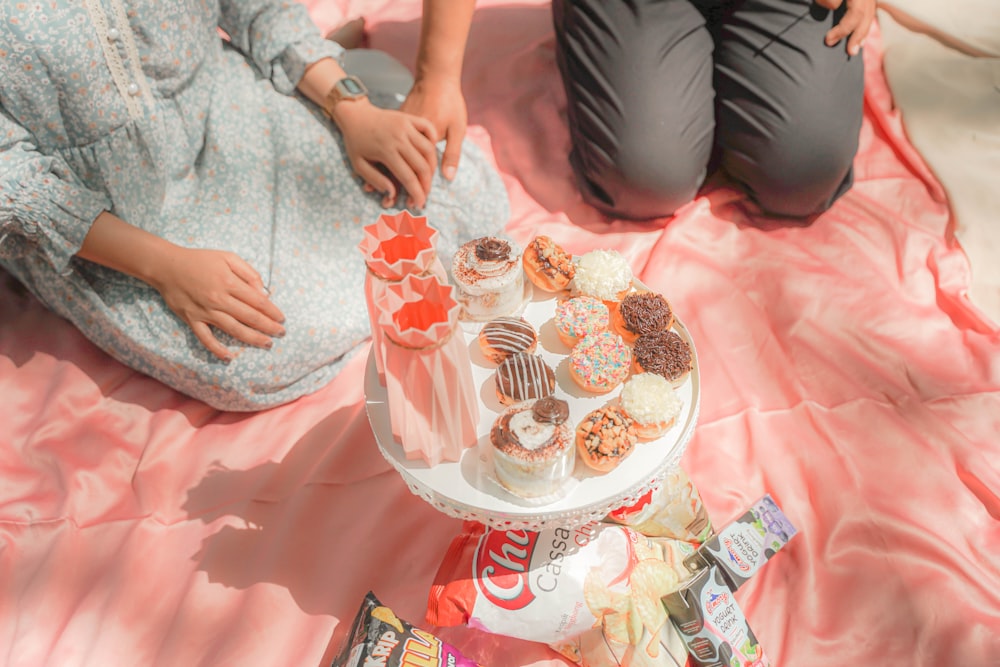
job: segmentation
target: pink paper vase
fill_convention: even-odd
[[[435,242],[438,232],[428,224],[426,216],[412,216],[407,210],[396,214],[383,214],[373,223],[364,227],[364,236],[358,247],[364,257],[367,269],[364,286],[373,339],[373,351],[380,382],[385,385],[384,364],[384,343],[377,325],[375,310],[375,301],[387,284],[401,280],[406,275],[432,273],[447,281],[445,270],[436,253]]]
[[[467,345],[457,323],[461,305],[453,298],[452,287],[433,274],[418,276],[410,274],[398,282],[387,284],[384,297],[378,300],[378,324],[385,342],[384,368],[392,429],[409,459],[423,458],[431,467],[443,461],[458,461],[465,449],[476,444],[479,410]]]

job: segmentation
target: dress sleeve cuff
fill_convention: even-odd
[[[79,250],[93,222],[100,213],[111,208],[111,202],[107,196],[63,180],[49,172],[21,182],[0,184],[0,257],[13,259],[31,252],[41,252],[58,272],[68,271],[70,260]]]
[[[340,44],[317,35],[316,37],[290,44],[279,56],[273,67],[271,79],[276,89],[284,94],[289,95],[293,93],[309,65],[324,58],[338,59],[345,50]]]

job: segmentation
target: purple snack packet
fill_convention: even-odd
[[[476,663],[464,657],[460,652],[431,633],[417,628],[395,616],[391,609],[382,605],[373,593],[369,592],[362,603],[343,648],[330,667],[480,667]]]
[[[730,588],[735,592],[747,581],[798,532],[769,494],[760,498],[741,516],[727,525],[703,544],[696,554],[684,561],[690,571],[695,572],[706,567],[717,565]]]

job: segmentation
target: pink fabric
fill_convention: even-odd
[[[1000,651],[1000,331],[964,300],[970,267],[950,233],[951,219],[941,189],[905,138],[880,69],[877,34],[868,40],[866,112],[854,190],[811,226],[762,220],[740,194],[718,182],[671,220],[648,224],[606,222],[581,202],[568,169],[563,97],[556,74],[548,4],[480,1],[464,76],[474,139],[493,151],[513,198],[512,234],[522,239],[545,232],[574,252],[606,246],[624,252],[643,281],[666,294],[699,348],[703,386],[700,424],[683,461],[717,524],[729,520],[766,491],[775,497],[801,533],[737,595],[773,663],[792,667],[996,665]],[[254,415],[220,414],[110,361],[64,322],[6,284],[0,294],[0,661],[17,666],[200,665],[317,665],[329,660],[369,588],[402,617],[420,626],[433,573],[460,524],[412,495],[376,451],[363,409],[361,354],[334,384],[293,404]],[[313,2],[314,17],[326,29],[343,16],[368,15],[372,44],[411,62],[418,34],[419,1]],[[547,647],[452,628],[441,635],[485,666],[564,665]]]

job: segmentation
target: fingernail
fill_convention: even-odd
[[[265,343],[264,347],[269,350],[272,349],[273,345],[273,341],[269,340]]]
[[[286,330],[284,329],[282,329],[276,336],[280,338],[285,336],[286,334]]]
[[[450,181],[454,179],[456,173],[456,169],[453,165],[449,165],[444,167],[443,172],[444,178]]]

